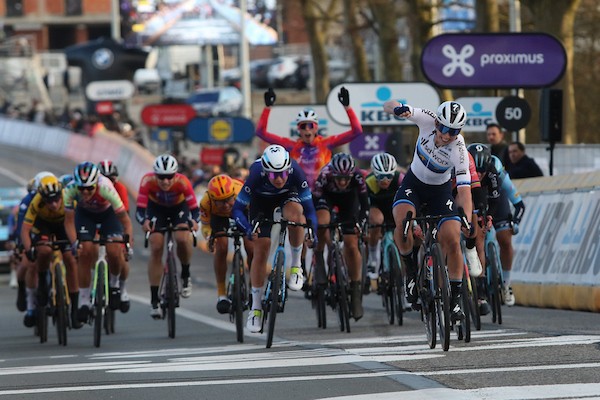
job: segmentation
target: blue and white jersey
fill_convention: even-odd
[[[286,194],[293,194],[297,196],[304,210],[304,215],[313,222],[316,231],[317,220],[311,192],[305,174],[296,161],[292,159],[288,177],[286,182],[283,187],[279,189],[272,185],[266,173],[263,172],[260,158],[251,165],[248,176],[241,190],[237,197],[232,210],[232,215],[239,225],[243,227],[246,231],[251,228],[244,212],[251,202],[260,202],[262,197],[271,197],[280,196]]]
[[[495,186],[499,186],[499,191],[507,197],[513,205],[523,201],[516,187],[512,182],[502,163],[498,157],[492,155],[491,159],[491,163],[492,168],[489,168],[487,174],[490,180],[494,180],[494,173],[496,174],[498,182]],[[500,196],[500,193],[496,192],[492,192],[488,195],[492,198],[496,198]]]
[[[469,159],[463,136],[459,134],[456,139],[444,146],[436,146],[434,141],[436,133],[435,121],[436,117],[435,113],[427,109],[415,108],[406,104],[412,114],[408,119],[416,124],[419,129],[419,133],[412,162],[411,161],[410,169],[421,182],[431,185],[440,185],[445,183],[451,179],[453,167],[455,171],[457,186],[466,185],[471,185],[471,179],[469,169]]]

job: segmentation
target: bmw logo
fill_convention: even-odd
[[[112,51],[106,48],[100,48],[93,53],[92,58],[92,62],[94,66],[98,69],[105,70],[112,66],[114,59],[114,55]]]

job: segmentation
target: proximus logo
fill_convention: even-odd
[[[464,76],[471,77],[475,71],[473,66],[465,61],[474,54],[475,50],[473,46],[469,44],[463,46],[459,53],[457,53],[454,47],[448,43],[442,47],[442,54],[451,60],[451,62],[445,65],[442,70],[443,76],[450,77],[454,75],[458,68]]]

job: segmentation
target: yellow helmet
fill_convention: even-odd
[[[209,197],[213,200],[223,200],[229,198],[235,194],[234,182],[232,178],[225,174],[221,174],[213,177],[208,183],[208,187],[207,189]]]
[[[44,200],[54,200],[62,196],[62,185],[56,176],[52,175],[41,178],[38,187],[38,191]]]

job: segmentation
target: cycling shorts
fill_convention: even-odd
[[[500,196],[494,200],[492,200],[496,202],[496,206],[494,214],[492,215],[494,228],[498,231],[502,231],[510,228],[511,216],[511,211],[508,197],[505,192],[500,192]]]
[[[96,212],[91,212],[83,208],[77,207],[75,211],[75,226],[77,234],[77,238],[81,241],[86,241],[93,240],[97,231],[102,237],[111,238],[123,235],[123,228],[112,207],[98,213]]]
[[[178,204],[170,206],[166,206],[160,205],[150,200],[149,199],[146,214],[146,218],[151,220],[155,219],[154,225],[154,229],[163,228],[167,227],[170,220],[174,227],[181,224],[188,224],[191,218],[189,208],[186,202],[182,202]]]
[[[36,219],[33,227],[31,232],[31,236],[32,244],[35,244],[40,241],[48,241],[53,235],[55,240],[66,240],[68,239],[63,222],[54,223],[48,222],[44,220]],[[61,244],[59,246],[62,253],[70,251],[70,244]]]
[[[355,229],[355,224],[357,223],[360,209],[360,203],[356,193],[329,193],[323,195],[318,201],[316,207],[317,210],[326,210],[330,212],[334,207],[338,208],[337,220],[342,222],[342,231],[344,235],[356,234]]]
[[[392,211],[395,198],[377,199],[370,198],[370,207],[379,209],[382,213],[384,217],[384,223],[394,223],[393,215]]]
[[[279,195],[269,196],[263,196],[257,195],[252,197],[252,201],[250,202],[249,217],[249,222],[255,220],[259,215],[263,218],[272,219],[274,210],[278,207],[281,207],[282,211],[285,205],[290,202],[301,203],[300,199],[297,192],[290,191]],[[257,237],[270,237],[271,233],[272,223],[262,223],[260,226],[260,231]]]

